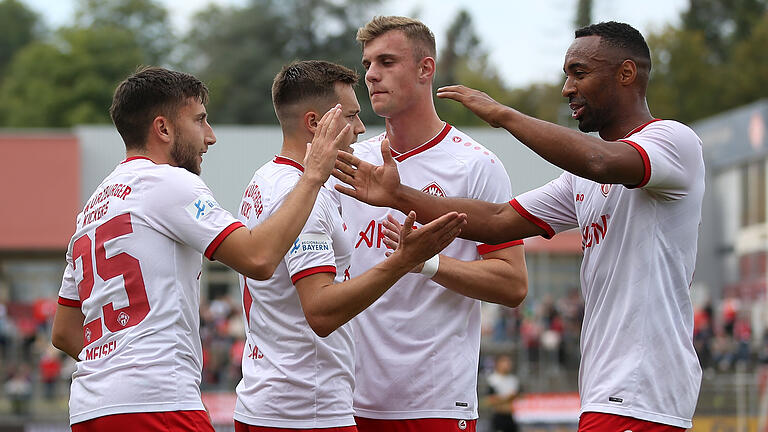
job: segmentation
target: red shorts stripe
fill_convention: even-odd
[[[612,414],[596,412],[586,412],[580,415],[578,432],[626,431],[630,430],[634,432],[682,432],[686,429],[678,427]]]
[[[104,431],[117,432],[134,432],[138,431],[147,432],[214,432],[208,413],[201,410],[150,412],[117,414],[104,416],[73,424],[71,428],[73,432],[100,432]]]
[[[279,428],[256,426],[243,423],[235,420],[235,432],[358,432],[358,429],[354,426],[335,427],[325,428],[295,429],[297,428]]]
[[[476,432],[476,420],[451,419],[443,418],[403,419],[394,420],[374,419],[359,417],[355,417],[357,427],[359,432]]]

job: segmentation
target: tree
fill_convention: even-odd
[[[78,0],[75,16],[75,27],[82,28],[90,28],[119,29],[131,33],[142,52],[142,63],[150,65],[169,65],[178,59],[173,56],[177,41],[171,29],[167,10],[156,0]]]
[[[576,28],[584,27],[592,23],[592,0],[579,0],[576,13],[575,24]]]
[[[702,32],[706,44],[712,49],[712,53],[717,61],[724,62],[728,60],[730,50],[734,45],[750,36],[752,28],[757,24],[768,9],[768,0],[690,0],[689,7],[682,15],[683,30]]]
[[[67,127],[79,124],[110,122],[108,110],[115,86],[141,63],[142,55],[132,32],[102,27],[93,29],[67,28],[57,31],[57,43],[36,42],[26,46],[16,55],[0,88],[0,120],[4,126],[19,127]]]
[[[480,89],[501,102],[506,102],[509,98],[510,94],[506,86],[495,68],[489,63],[487,50],[483,47],[474,27],[471,16],[466,10],[460,10],[457,14],[447,30],[445,44],[438,57],[437,73],[435,79],[435,87],[459,83],[471,87]],[[436,99],[435,105],[438,112],[443,119],[450,123],[458,125],[481,125],[485,123],[461,105],[455,102],[441,99]]]
[[[208,109],[216,122],[275,124],[276,120],[271,104],[271,86],[273,78],[284,64],[297,59],[322,59],[342,64],[361,72],[359,47],[353,36],[360,24],[369,17],[371,7],[380,0],[252,0],[246,7],[230,7],[212,6],[196,15],[191,26],[194,30],[186,38],[187,50],[185,61],[189,68],[209,85],[212,95]],[[368,110],[363,110],[364,121],[380,120]],[[364,85],[358,88],[359,98],[367,97]]]
[[[39,19],[37,15],[23,4],[17,0],[2,0],[0,3],[0,78],[3,75],[14,54],[26,45],[34,40],[36,36],[36,29],[39,24]]]

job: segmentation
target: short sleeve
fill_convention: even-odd
[[[475,166],[469,171],[468,198],[480,200],[495,203],[499,203],[508,202],[511,197],[511,184],[507,173],[501,161],[490,152],[487,158],[479,158],[475,160]],[[494,245],[479,243],[477,245],[478,254],[482,255],[509,247],[523,244],[522,239]]]
[[[211,259],[217,248],[230,233],[244,225],[217,203],[209,189],[199,177],[178,168],[169,168],[164,179],[147,179],[157,184],[145,189],[144,204],[147,208],[145,215],[147,221],[153,228],[175,240],[188,245]]]
[[[328,194],[319,194],[316,202],[306,224],[284,258],[293,283],[307,276],[318,273],[331,273],[336,274],[335,257],[332,240],[332,224],[329,211],[338,211],[333,208],[335,204]]]
[[[58,303],[65,306],[76,307],[80,307],[81,305],[76,284],[74,264],[72,259],[71,248],[67,253],[66,258],[67,264],[64,272],[60,289]]]
[[[558,233],[578,226],[573,195],[573,175],[565,172],[561,176],[538,188],[522,194],[510,201],[510,205],[522,216],[546,231],[543,237],[550,238]]]
[[[627,187],[636,187],[643,188],[663,196],[668,199],[678,199],[686,196],[692,183],[697,177],[697,171],[702,165],[702,151],[700,139],[691,129],[680,123],[673,121],[657,121],[650,124],[639,132],[621,141],[631,145],[640,153],[644,164],[644,177],[640,184]]]

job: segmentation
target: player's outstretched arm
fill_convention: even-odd
[[[464,225],[466,215],[450,212],[417,230],[413,230],[412,225],[417,215],[410,211],[399,239],[399,245],[393,254],[361,275],[338,284],[333,284],[333,276],[329,273],[320,273],[308,276],[297,281],[295,285],[308,323],[319,336],[325,337],[369,306],[393,285],[398,280],[415,266],[442,250],[455,239]]]
[[[83,325],[85,317],[79,307],[71,307],[58,304],[52,328],[52,345],[76,360],[83,347]]]
[[[439,254],[438,267],[436,272],[431,279],[446,288],[465,296],[488,302],[496,303],[509,307],[517,307],[526,297],[528,290],[528,276],[525,261],[524,246],[520,244],[483,254],[482,259],[471,261],[462,261],[443,254]],[[397,248],[402,226],[392,215],[388,215],[384,223],[384,241],[387,246],[393,249]],[[423,269],[421,263],[411,271],[417,273]]]
[[[350,127],[342,118],[340,106],[338,105],[324,115],[318,125],[312,144],[309,146],[305,160],[305,171],[293,190],[285,199],[280,208],[263,223],[258,225],[251,230],[241,228],[234,231],[223,241],[214,254],[214,259],[218,260],[250,278],[261,280],[269,279],[277,266],[301,231],[311,212],[320,189],[328,178],[335,162],[337,153],[342,144],[349,140]]]
[[[389,149],[388,140],[384,139],[382,143],[381,151],[384,164],[377,166],[366,162],[351,154],[340,151],[333,175],[348,186],[336,184],[337,191],[374,206],[394,208],[406,214],[413,209],[417,213],[419,222],[426,223],[446,213],[454,211],[467,214],[467,224],[462,230],[460,237],[491,244],[496,244],[544,233],[539,227],[522,217],[507,203],[496,204],[478,200],[454,198],[436,197],[401,184],[396,164]]]
[[[644,166],[641,155],[629,144],[618,141],[608,141],[561,126],[525,115],[512,108],[502,105],[483,92],[460,85],[441,87],[437,91],[437,97],[458,101],[491,126],[504,128],[525,145],[545,159],[563,169],[581,177],[605,184],[616,184],[637,185],[643,180]]]

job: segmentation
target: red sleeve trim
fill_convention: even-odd
[[[80,308],[82,303],[78,300],[69,299],[59,296],[58,299],[58,304],[65,306],[71,307],[75,307]]]
[[[503,249],[514,246],[522,245],[524,244],[523,240],[515,240],[513,241],[507,242],[500,244],[494,245],[482,244],[477,246],[477,250],[480,255],[484,255],[488,253]]]
[[[546,233],[541,236],[547,239],[552,238],[555,234],[554,229],[548,224],[539,218],[533,215],[529,212],[515,199],[512,199],[509,203],[521,216],[543,229]]]
[[[638,151],[643,161],[644,167],[644,175],[642,181],[638,185],[630,186],[625,186],[628,188],[641,188],[645,186],[649,182],[651,175],[651,167],[650,160],[646,151],[639,145],[632,141],[623,139],[618,141],[626,143],[630,145]]]
[[[238,221],[239,222],[234,222],[228,226],[218,234],[206,249],[204,254],[209,260],[214,261],[213,256],[217,249],[227,236],[237,229],[241,227],[245,227],[245,225]]]
[[[320,266],[317,267],[306,269],[299,272],[292,276],[291,277],[291,281],[295,284],[299,280],[303,278],[314,274],[321,273],[332,273],[336,276],[336,270],[335,266]]]

